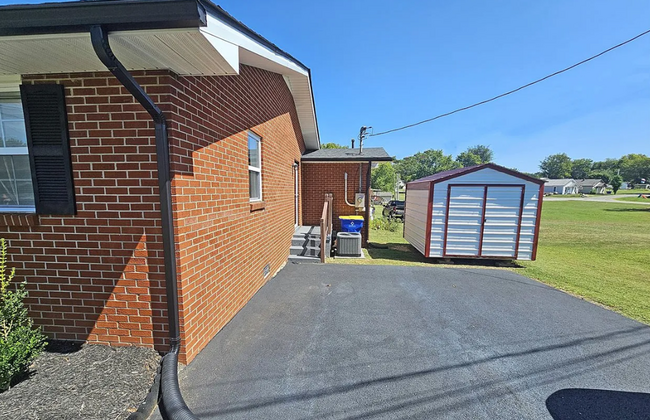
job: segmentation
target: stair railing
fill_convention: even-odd
[[[320,245],[321,249],[320,256],[321,262],[325,263],[326,256],[329,252],[331,245],[332,221],[332,210],[333,194],[325,194],[325,199],[320,220]]]

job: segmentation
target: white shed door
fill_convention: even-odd
[[[449,189],[447,213],[447,221],[443,256],[472,257],[516,258],[520,229],[522,211],[524,186],[518,185],[486,185],[473,186],[451,185]]]
[[[480,256],[480,239],[483,221],[483,216],[484,186],[458,186],[454,185],[449,187],[449,191],[447,209],[447,220],[445,240],[445,248],[444,252],[445,256]]]
[[[488,186],[487,190],[485,206],[485,213],[480,256],[485,257],[508,257],[517,258],[516,248],[520,232],[521,217],[523,194],[523,186]]]

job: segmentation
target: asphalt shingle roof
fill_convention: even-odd
[[[583,187],[595,187],[600,185],[605,187],[605,183],[600,179],[583,179],[581,180],[576,180],[578,186]]]
[[[564,186],[570,183],[576,181],[573,179],[549,179],[545,180],[545,185],[548,186]]]
[[[302,156],[301,160],[304,161],[391,161],[394,159],[381,147],[371,147],[369,148],[363,148],[361,154],[359,153],[359,149],[322,149],[310,152]]]

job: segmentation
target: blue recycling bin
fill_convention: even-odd
[[[363,216],[351,215],[353,216],[339,216],[343,233],[344,232],[361,232],[364,224],[364,220]]]

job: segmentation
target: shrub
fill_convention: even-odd
[[[394,220],[390,220],[383,218],[377,218],[370,221],[370,229],[377,230],[384,230],[392,232],[397,232],[401,227],[400,223]]]
[[[15,268],[10,269],[8,274],[6,265],[7,247],[5,239],[0,239],[0,392],[9,388],[12,380],[25,373],[34,359],[38,356],[45,346],[45,338],[40,329],[34,328],[33,321],[29,317],[23,301],[27,294],[24,282],[18,284],[15,290],[9,290],[9,286],[15,275]]]

